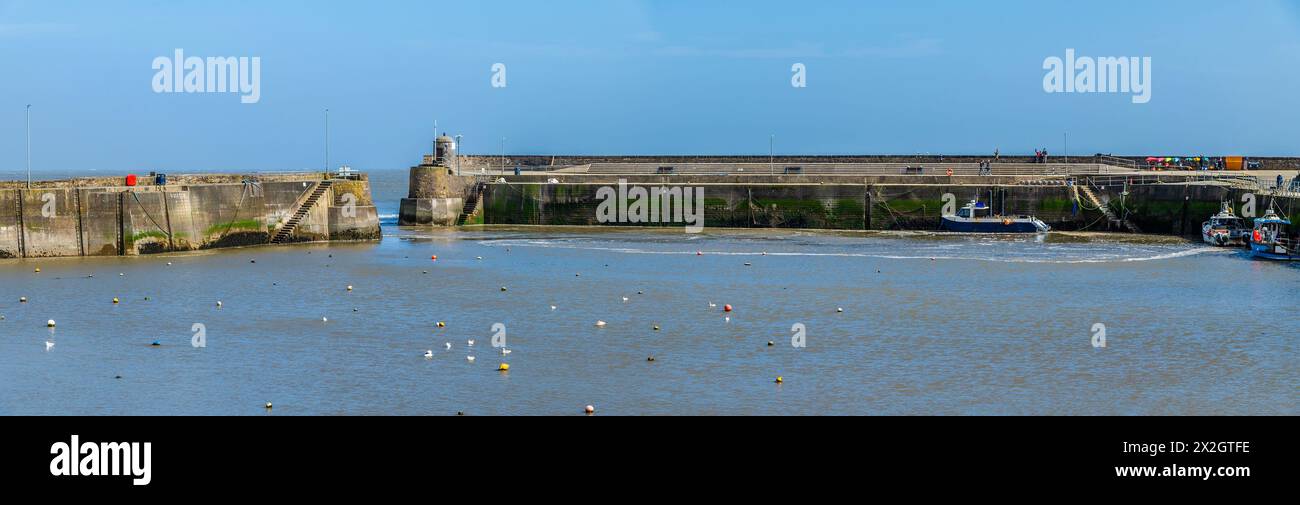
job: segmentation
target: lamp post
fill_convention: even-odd
[[[30,116],[31,105],[29,103],[26,107],[26,128],[27,136],[26,151],[27,185],[27,189],[31,190],[31,139]]]
[[[774,134],[771,133],[769,141],[769,169],[770,175],[774,175]]]
[[[457,134],[455,137],[456,141],[455,148],[456,157],[455,164],[456,175],[460,176],[460,161],[461,153],[460,155],[461,143],[462,135]]]
[[[506,137],[502,137],[501,142],[501,148],[500,169],[502,174],[506,173],[505,172],[505,147]]]
[[[329,110],[327,107],[324,111],[325,126],[324,165],[324,172],[329,173],[329,144],[330,140],[329,137],[330,133],[329,128]]]

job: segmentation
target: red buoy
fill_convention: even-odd
[[[435,261],[437,260],[437,256],[436,255],[432,255],[431,258],[431,260],[435,260]]]
[[[724,307],[724,312],[731,312],[733,309],[731,305],[727,304],[725,304]]]

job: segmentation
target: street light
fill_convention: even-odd
[[[455,137],[456,141],[455,148],[456,157],[455,164],[456,175],[459,176],[460,174],[460,168],[459,163],[461,155],[460,153],[461,147],[461,143],[462,135],[457,134]]]
[[[26,121],[27,141],[26,148],[27,154],[26,158],[27,176],[27,189],[31,190],[31,139],[30,116],[31,105],[29,103],[26,107]]]
[[[505,166],[504,168],[505,160],[505,147],[506,137],[502,137],[501,142],[501,162],[500,169],[502,174],[506,173],[505,172]]]
[[[769,144],[769,159],[770,157],[769,165],[769,169],[770,175],[774,175],[774,134],[771,134]]]
[[[327,174],[329,171],[329,133],[330,135],[329,126],[329,108],[324,109],[325,121],[325,144],[324,148],[325,158],[324,163],[325,165],[324,170]]]

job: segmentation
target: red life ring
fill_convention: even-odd
[[[1259,230],[1257,228],[1253,233],[1253,238],[1254,242],[1258,243],[1262,243],[1262,236]]]
[[[953,171],[950,167],[946,172],[949,177],[953,176]]]

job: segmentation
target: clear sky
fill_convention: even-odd
[[[1027,153],[1040,146],[1060,154],[1068,131],[1070,153],[1299,155],[1300,146],[1300,3],[1295,0],[1205,1],[685,1],[248,1],[0,1],[0,170],[21,169],[25,160],[24,105],[33,104],[33,162],[36,172],[96,166],[108,171],[296,170],[323,166],[323,109],[331,109],[331,163],[370,169],[409,167],[429,148],[435,118],[446,132],[464,134],[464,152],[497,153],[505,136],[507,153],[532,154],[766,154],[773,134],[777,153],[990,153]],[[1043,90],[1044,58],[1064,56],[1068,47],[1081,56],[1151,57],[1152,101],[1136,105],[1124,94],[1049,94]],[[179,48],[189,56],[261,57],[260,102],[245,105],[232,93],[154,93],[152,61]],[[791,87],[793,64],[805,64],[807,88]],[[491,87],[494,63],[506,64],[506,88]]]

